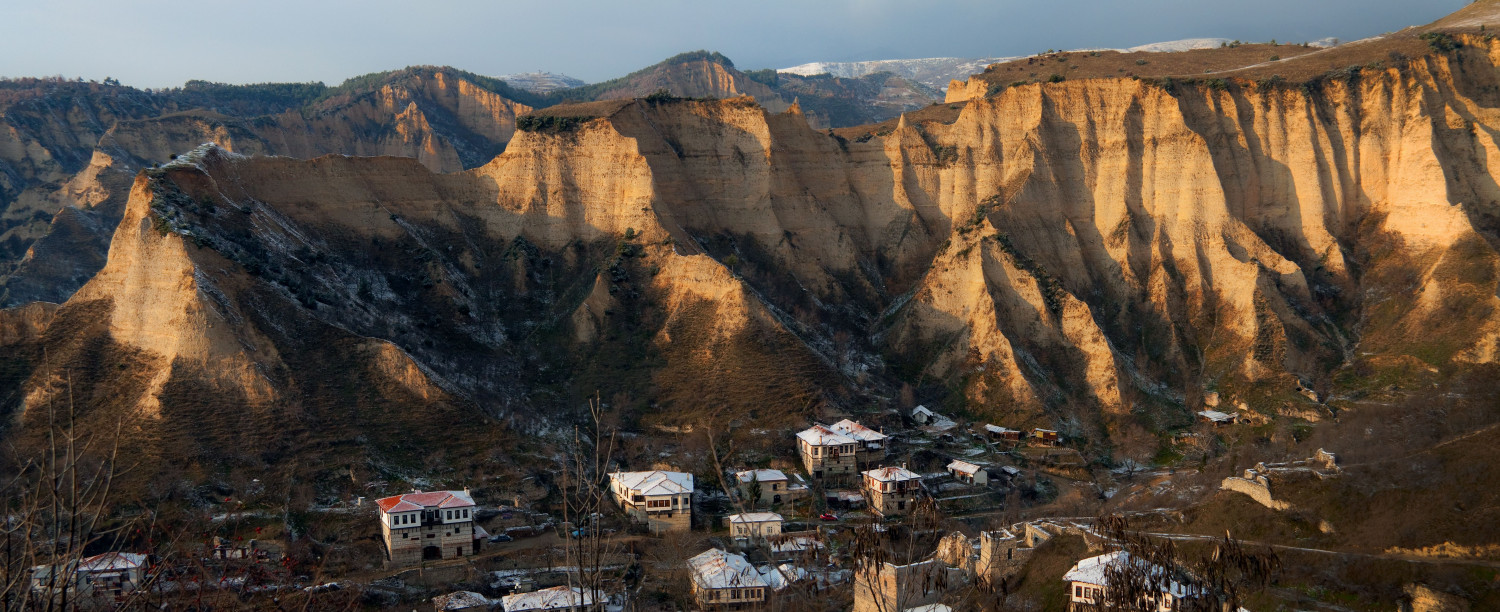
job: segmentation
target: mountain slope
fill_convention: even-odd
[[[129,375],[77,383],[147,416],[226,398],[268,410],[311,402],[325,419],[366,406],[441,405],[454,418],[543,432],[598,391],[635,426],[746,423],[786,429],[815,414],[886,402],[901,383],[975,418],[1057,428],[1100,458],[1126,430],[1170,431],[1185,426],[1207,390],[1283,429],[1341,410],[1400,391],[1369,388],[1365,381],[1400,375],[1416,363],[1446,377],[1500,354],[1500,262],[1493,171],[1494,41],[1463,35],[1462,46],[1310,89],[1233,80],[1223,88],[1110,79],[1019,86],[963,106],[953,123],[901,121],[890,133],[856,142],[814,131],[797,106],[772,114],[746,98],[703,102],[661,97],[546,109],[489,164],[461,173],[435,174],[415,161],[390,158],[241,158],[211,146],[138,178],[104,270],[35,332],[10,334],[11,353],[25,357],[22,400],[10,405],[22,426],[58,397],[57,374],[34,356],[122,361]],[[371,435],[368,445],[343,449],[379,465],[393,441]],[[366,414],[388,436],[410,418],[378,411]]]
[[[312,157],[329,154],[410,156],[437,171],[450,172],[483,164],[502,151],[514,130],[516,116],[531,109],[494,91],[496,84],[447,69],[419,68],[379,75],[370,84],[329,89],[313,84],[293,96],[275,96],[281,86],[221,86],[194,82],[181,91],[147,94],[126,88],[64,84],[64,92],[39,93],[4,109],[13,139],[12,154],[0,153],[0,169],[14,178],[3,218],[13,219],[0,240],[7,249],[0,303],[12,304],[35,300],[62,302],[100,267],[113,227],[118,223],[133,173],[208,141],[245,154],[273,154]],[[65,102],[74,105],[64,112],[57,107]]]

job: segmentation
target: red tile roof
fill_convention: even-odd
[[[471,507],[476,505],[467,491],[435,491],[431,492],[417,492],[377,499],[376,503],[383,513],[402,512],[419,510],[425,508],[448,508]]]

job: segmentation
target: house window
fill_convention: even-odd
[[[463,517],[464,518],[468,518],[469,516],[469,509],[465,509],[462,511]]]
[[[740,599],[740,591],[737,589],[731,589],[730,599]]]
[[[779,483],[773,483],[772,486],[772,491],[779,491]]]
[[[1083,590],[1081,586],[1075,585],[1074,590],[1074,596],[1081,599],[1083,597],[1082,592]]]

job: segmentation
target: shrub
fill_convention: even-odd
[[[1050,83],[1056,83],[1064,81],[1065,77],[1060,74],[1054,73],[1049,76],[1047,81]]]
[[[1143,59],[1138,59],[1134,61],[1136,65],[1141,66],[1147,65],[1149,63],[1147,60]]]
[[[1281,59],[1279,55],[1274,55],[1270,56],[1269,61],[1278,61]]]
[[[529,132],[567,132],[575,130],[582,125],[596,117],[584,116],[525,115],[517,119],[517,129]]]
[[[1211,90],[1216,91],[1223,91],[1227,89],[1227,81],[1221,78],[1212,78],[1205,81],[1206,86]]]
[[[1435,51],[1442,53],[1446,53],[1454,51],[1461,47],[1461,43],[1448,34],[1440,32],[1430,32],[1419,35],[1419,38],[1427,42],[1430,47]]]
[[[644,100],[652,104],[676,102],[683,99],[672,94],[669,90],[662,88],[644,97]]]

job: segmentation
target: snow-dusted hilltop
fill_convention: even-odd
[[[827,74],[838,77],[855,78],[882,71],[894,73],[939,90],[946,90],[950,80],[962,80],[973,74],[981,72],[990,64],[1008,61],[1024,56],[1011,57],[965,58],[950,57],[839,62],[813,62],[779,69],[778,72],[808,76]],[[1191,38],[1145,44],[1123,49],[1081,49],[1082,51],[1157,52],[1176,52],[1219,47],[1233,41],[1223,38]],[[1325,47],[1338,45],[1338,40],[1331,38],[1309,43],[1313,46]]]
[[[503,75],[496,77],[513,86],[540,94],[544,94],[563,89],[568,89],[585,85],[585,81],[566,75],[547,72],[532,72]]]
[[[779,69],[778,72],[809,76],[824,74],[847,78],[856,78],[882,71],[893,73],[939,90],[944,90],[951,79],[962,79],[981,71],[990,64],[1014,58],[921,58],[914,59],[880,60],[852,62],[815,62]]]

